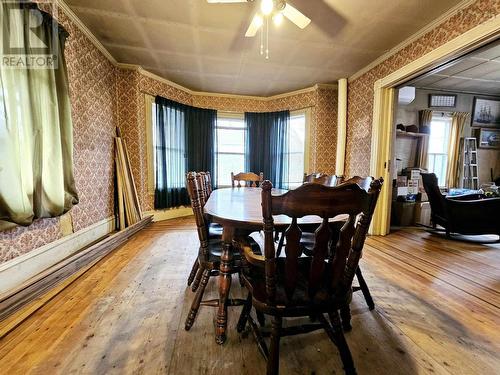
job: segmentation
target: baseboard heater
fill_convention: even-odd
[[[112,233],[56,264],[30,279],[14,290],[0,296],[0,339],[11,331],[77,279],[108,254],[115,249],[126,242],[129,238],[152,222],[153,215],[149,215],[138,222],[120,231]]]

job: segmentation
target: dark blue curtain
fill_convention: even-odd
[[[264,178],[270,180],[274,187],[286,189],[288,176],[289,142],[288,143],[290,115],[290,111],[282,111],[278,112],[258,113],[245,112],[245,121],[248,129],[247,146],[247,171],[257,173],[264,172]]]
[[[161,97],[157,96],[155,100],[156,107],[155,136],[155,166],[155,209],[171,208],[189,204],[189,199],[185,183],[185,176],[188,171],[205,171],[214,172],[214,156],[215,130],[217,114],[216,110],[203,109],[189,106]]]

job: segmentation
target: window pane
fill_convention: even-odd
[[[217,127],[221,127],[234,128],[244,129],[245,127],[245,123],[243,119],[235,118],[222,118],[220,116],[217,120]]]
[[[303,115],[298,117],[292,117],[290,123],[290,152],[304,152],[305,136],[305,116]]]
[[[300,115],[292,116],[290,120],[289,135],[289,163],[288,184],[290,188],[294,188],[300,186],[302,183],[303,178],[305,157],[304,153],[305,147],[306,119],[305,113]]]
[[[222,117],[218,117],[217,122],[217,153],[216,157],[217,163],[217,186],[231,186],[230,172],[238,173],[244,171],[245,163],[245,148],[246,126],[243,118]]]
[[[429,148],[428,167],[429,171],[436,174],[439,186],[445,186],[446,184],[447,154],[450,134],[451,118],[440,116],[432,119],[431,124],[431,130],[429,138]]]
[[[291,154],[289,160],[290,165],[289,172],[289,182],[302,182],[304,175],[304,153],[302,152],[303,153]]]
[[[243,154],[239,155],[229,154],[218,154],[218,161],[217,159],[218,167],[217,175],[218,181],[218,186],[231,186],[231,172],[238,173],[244,171],[245,160]]]
[[[431,130],[429,142],[429,153],[445,153],[447,152],[449,133],[449,121],[441,120],[432,120],[431,125]]]
[[[446,186],[446,178],[447,158],[447,154],[429,154],[428,161],[428,166],[429,172],[435,173],[437,178],[438,178],[438,182],[439,186]]]
[[[233,130],[223,129],[218,129],[217,137],[218,141],[218,152],[229,152],[244,153],[245,145],[245,134],[244,129]]]

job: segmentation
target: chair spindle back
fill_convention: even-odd
[[[263,175],[262,171],[259,175],[251,172],[245,173],[239,173],[235,175],[232,171],[231,174],[232,187],[259,187],[263,181]]]
[[[189,172],[187,175],[187,186],[189,195],[191,199],[191,204],[196,223],[197,228],[197,232],[200,243],[200,248],[203,254],[208,254],[208,224],[205,218],[203,211],[202,198],[203,200],[203,188],[200,184],[200,179],[199,174],[195,172]]]
[[[309,272],[307,276],[309,293],[308,297],[312,302],[323,293],[341,298],[348,298],[355,273],[383,180],[379,179],[372,182],[368,192],[354,182],[345,183],[337,187],[330,187],[317,184],[305,184],[296,189],[279,196],[271,195],[272,183],[266,180],[262,185],[262,205],[264,225],[265,274],[268,303],[272,304],[276,294],[276,282],[278,278],[283,279],[288,302],[293,304],[299,273],[302,253],[300,243],[302,233],[297,223],[298,218],[309,215],[316,215],[322,217],[322,223],[316,231]],[[292,217],[292,221],[285,233],[286,240],[285,251],[286,256],[283,270],[277,267],[278,261],[275,253],[273,216],[282,214]],[[338,241],[334,242],[329,219],[345,214],[349,216],[342,228]]]
[[[305,174],[304,175],[303,183],[314,183],[332,187],[337,185],[343,182],[344,178],[344,176],[340,175],[330,175],[322,173],[314,173],[309,175]]]

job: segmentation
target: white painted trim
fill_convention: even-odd
[[[460,11],[466,8],[477,0],[463,0],[455,6],[451,8],[446,12],[441,15],[425,26],[416,33],[412,35],[379,57],[378,58],[349,77],[349,81],[353,81],[383,62],[393,55],[397,53],[401,50],[441,24],[447,19],[451,17]]]
[[[345,171],[345,157],[346,151],[347,129],[347,90],[348,82],[346,78],[343,78],[338,81],[338,108],[337,131],[336,165],[335,170],[335,175],[344,175]]]
[[[86,246],[114,231],[115,228],[114,217],[110,217],[72,234],[33,250],[23,255],[19,256],[0,265],[0,295],[3,295],[7,292],[21,285],[33,277],[56,264],[69,256],[74,254]]]
[[[192,207],[180,207],[176,208],[164,210],[158,210],[148,211],[142,214],[147,215],[153,215],[153,222],[168,220],[177,218],[189,216],[193,215]]]
[[[305,129],[304,152],[304,163],[303,167],[304,169],[304,173],[309,173],[310,168],[311,154],[311,134],[312,136],[311,122],[312,114],[311,107],[306,107],[306,108],[290,111],[290,117],[303,115],[305,118]]]
[[[144,123],[146,135],[146,142],[147,150],[146,148],[147,160],[147,190],[149,195],[154,195],[155,187],[155,176],[154,172],[155,156],[153,151],[154,149],[154,144],[153,140],[154,136],[153,126],[154,126],[153,122],[152,107],[155,102],[155,98],[148,94],[144,94],[145,125]]]
[[[473,50],[497,38],[500,34],[500,17],[497,16],[475,27],[392,73],[378,80],[374,84],[373,118],[372,129],[370,175],[377,177],[381,175],[387,178],[379,198],[379,202],[373,218],[371,234],[386,235],[389,231],[389,217],[391,200],[390,177],[390,170],[384,167],[384,162],[392,160],[393,113],[390,101],[392,88],[434,68],[450,60]]]

